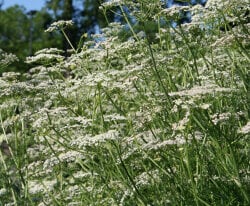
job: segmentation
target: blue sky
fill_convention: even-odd
[[[4,9],[8,7],[12,6],[16,4],[24,6],[27,10],[27,11],[32,10],[39,10],[44,6],[45,2],[45,0],[4,0],[4,3],[2,9]],[[1,3],[1,0],[0,1]]]

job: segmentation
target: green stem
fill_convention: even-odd
[[[65,29],[61,29],[62,32],[67,41],[75,53],[77,53],[76,49],[74,47],[71,43],[71,42],[68,37],[64,30]]]
[[[157,66],[153,52],[150,42],[149,38],[146,32],[145,24],[143,21],[143,25],[144,31],[146,35],[147,42],[149,49],[150,54],[153,64],[153,69],[154,67],[153,72],[154,72],[156,76],[158,81],[157,81],[160,86],[162,87],[167,99],[169,104],[171,105],[172,104],[170,98],[170,97],[166,88],[167,87],[165,87],[159,72],[157,68]]]
[[[134,37],[138,42],[139,40],[137,36],[136,33],[135,33],[133,28],[127,17],[126,13],[125,13],[123,8],[120,4],[119,7],[125,20],[129,27]]]

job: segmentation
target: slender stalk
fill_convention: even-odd
[[[72,49],[73,49],[74,53],[77,53],[77,51],[72,44],[64,30],[65,29],[61,29],[62,32],[67,41]]]
[[[126,22],[129,27],[131,32],[132,32],[134,38],[138,41],[139,41],[139,40],[130,22],[128,19],[126,14],[122,6],[120,4],[119,7]]]

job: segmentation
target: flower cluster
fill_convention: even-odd
[[[19,60],[16,56],[16,55],[9,53],[11,54],[9,54],[5,52],[1,49],[0,50],[0,69],[4,68],[5,67],[14,62]]]
[[[48,29],[44,31],[47,32],[51,32],[67,28],[68,27],[73,26],[73,21],[71,20],[66,21],[64,20],[59,20],[59,21],[52,23]]]

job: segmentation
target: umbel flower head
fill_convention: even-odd
[[[63,60],[65,56],[59,55],[64,52],[63,51],[55,48],[47,48],[40,50],[35,53],[35,56],[27,57],[25,62],[30,64],[31,63],[38,63],[49,64],[53,62],[59,62]]]
[[[59,20],[59,21],[52,23],[48,29],[44,31],[47,32],[52,32],[57,30],[61,30],[71,26],[73,26],[73,21],[71,20],[66,21],[64,20]]]
[[[20,60],[13,54],[4,52],[1,48],[0,50],[0,68],[3,68],[14,62]]]
[[[73,26],[73,24],[74,24],[72,20],[59,20],[59,21],[52,23],[50,27],[46,30],[44,31],[47,32],[52,32],[58,30],[60,30],[63,34],[69,44],[75,53],[76,53],[76,50],[70,41],[67,35],[64,30],[65,28]]]

